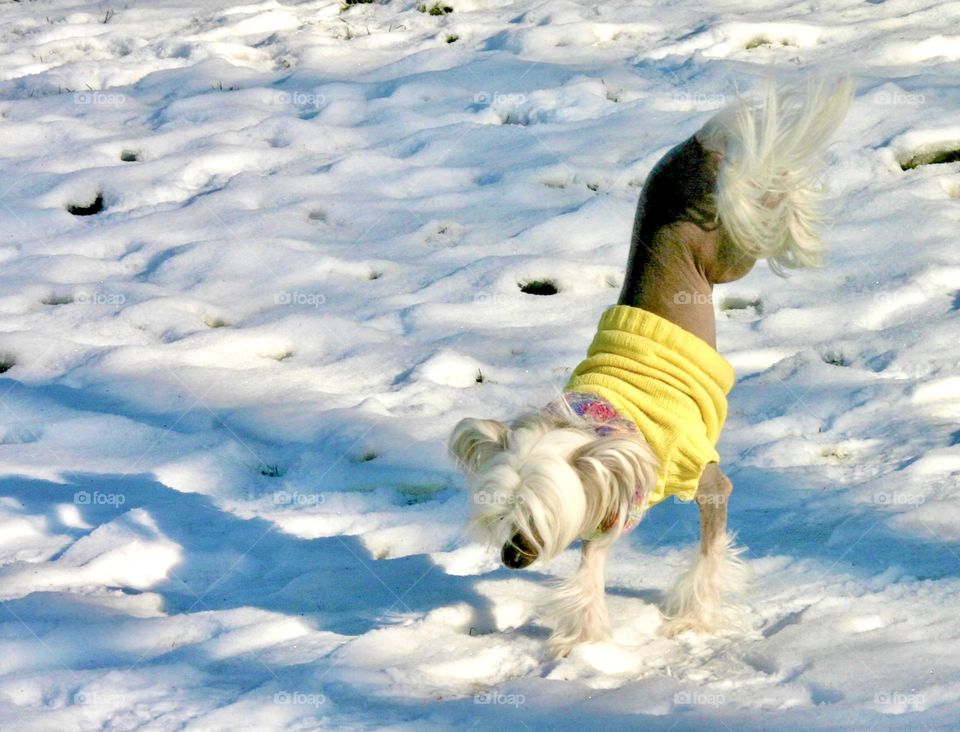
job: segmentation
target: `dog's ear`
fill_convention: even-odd
[[[484,462],[505,448],[506,438],[508,431],[506,424],[493,420],[486,420],[467,418],[460,421],[454,429],[449,442],[450,453],[467,472],[475,473]]]
[[[638,484],[642,485],[645,492],[650,490],[656,485],[659,462],[650,447],[640,435],[618,434],[600,437],[575,451],[569,460],[584,485],[592,485],[602,490],[608,487],[627,500],[631,499]]]

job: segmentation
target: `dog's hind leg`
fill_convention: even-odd
[[[610,636],[610,624],[605,601],[605,572],[610,543],[601,541],[583,541],[580,567],[574,576],[558,585],[547,612],[553,620],[555,627],[549,641],[551,649],[556,656],[565,656],[579,643],[603,640]]]
[[[672,636],[688,630],[709,633],[725,628],[738,626],[743,609],[729,602],[729,596],[743,591],[749,574],[748,569],[739,557],[743,549],[734,547],[732,538],[727,531],[727,509],[733,485],[715,463],[710,463],[704,471],[696,496],[701,520],[701,542],[694,563],[676,583],[667,598],[666,613],[668,620],[663,629],[664,634]]]

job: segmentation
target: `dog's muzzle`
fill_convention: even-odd
[[[522,533],[518,532],[502,547],[501,557],[503,564],[509,568],[520,569],[527,567],[537,559],[537,553],[535,548],[531,546],[526,537]]]

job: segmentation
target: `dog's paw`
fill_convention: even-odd
[[[605,635],[601,637],[589,638],[583,638],[575,640],[564,639],[552,640],[549,641],[549,649],[552,656],[556,659],[560,659],[568,657],[574,649],[584,644],[604,641],[610,639],[610,635]]]
[[[688,618],[669,618],[659,627],[659,634],[667,638],[674,638],[686,632],[694,630],[694,623]]]
[[[750,574],[749,568],[740,558],[744,548],[734,546],[732,537],[725,535],[719,545],[707,555],[697,552],[693,564],[678,580],[668,594],[664,614],[667,619],[661,630],[662,635],[673,637],[688,631],[703,634],[713,634],[723,630],[742,628],[746,608],[729,600],[742,595],[746,587]]]
[[[680,614],[666,617],[658,632],[664,637],[673,638],[688,632],[705,635],[712,635],[724,632],[738,632],[749,629],[748,611],[745,606],[729,602],[724,602],[714,606],[702,606],[690,608]]]
[[[689,632],[700,634],[713,634],[719,630],[720,626],[714,622],[712,622],[701,616],[692,613],[676,617],[666,618],[659,630],[660,634],[668,638],[674,638],[684,633]]]
[[[565,641],[556,641],[551,640],[548,644],[551,657],[559,660],[567,657],[578,644]]]
[[[583,628],[575,630],[571,629],[564,630],[558,629],[550,636],[548,643],[551,654],[557,659],[566,657],[578,646],[585,643],[599,642],[609,640],[611,636],[609,627],[596,628]]]

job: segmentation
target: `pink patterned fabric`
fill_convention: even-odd
[[[596,395],[577,392],[565,392],[563,396],[551,402],[541,410],[541,414],[559,424],[571,424],[571,416],[578,417],[587,423],[600,437],[618,433],[638,434],[638,427],[630,420],[624,419],[609,402]],[[622,533],[630,532],[640,521],[646,508],[647,492],[643,484],[637,484]],[[610,516],[597,530],[596,535],[601,535],[611,530],[617,524],[617,516]]]

